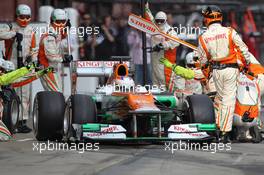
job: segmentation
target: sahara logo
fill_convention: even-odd
[[[148,24],[146,21],[144,24],[144,21],[140,21],[134,18],[130,18],[130,21],[139,27],[146,29],[154,33],[155,31],[156,33],[156,28],[153,27],[153,24]]]

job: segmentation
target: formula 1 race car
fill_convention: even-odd
[[[205,140],[215,138],[216,132],[214,109],[211,99],[206,95],[195,95],[185,96],[179,93],[171,94],[162,91],[162,87],[148,88],[134,84],[133,80],[129,75],[128,69],[129,65],[128,60],[122,63],[118,61],[77,61],[71,63],[71,83],[72,95],[65,101],[64,95],[59,92],[44,91],[38,92],[34,100],[33,115],[33,126],[36,139],[41,141],[50,140],[74,140],[83,141],[88,140],[111,141],[136,141],[141,140],[154,141],[177,140],[181,139],[188,140]],[[107,84],[96,89],[94,94],[88,95],[76,93],[76,82],[78,76],[109,76]]]

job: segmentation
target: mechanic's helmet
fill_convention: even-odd
[[[55,30],[60,31],[66,26],[67,20],[67,16],[66,12],[62,9],[54,9],[51,14],[50,21],[51,25],[53,26]]]
[[[6,71],[11,71],[15,70],[15,67],[13,62],[5,60],[2,58],[0,58],[0,69],[2,69]]]
[[[194,52],[189,52],[186,56],[185,61],[186,67],[190,68],[194,68],[198,66],[199,64],[197,54]]]
[[[204,23],[206,27],[207,25],[207,28],[210,24],[215,23],[221,23],[223,19],[223,15],[221,10],[218,6],[212,5],[208,6],[206,6],[206,7],[202,9],[202,14],[204,18]]]
[[[160,11],[156,13],[155,18],[155,23],[160,27],[162,27],[167,21],[167,16],[165,12],[161,11]]]
[[[26,27],[29,23],[31,19],[31,10],[29,6],[24,4],[20,4],[16,9],[16,22],[17,22],[19,26],[24,27]]]

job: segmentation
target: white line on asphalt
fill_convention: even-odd
[[[240,162],[242,162],[240,161],[244,158],[242,157],[247,155],[247,153],[244,153],[238,157],[232,164],[232,165],[236,165]]]
[[[19,142],[31,141],[35,139],[31,138],[25,138],[27,139],[22,139],[16,140]]]

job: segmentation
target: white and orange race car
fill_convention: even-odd
[[[35,98],[33,116],[34,132],[37,140],[76,140],[131,141],[146,140],[153,141],[176,140],[209,140],[215,138],[216,134],[215,116],[213,104],[210,98],[206,95],[191,95],[183,98],[177,97],[173,94],[166,93],[162,87],[155,87],[135,85],[133,80],[129,75],[128,69],[129,65],[128,61],[123,62],[117,61],[77,61],[71,63],[71,78],[72,95],[65,101],[64,94],[57,92],[44,91],[37,93]],[[76,94],[76,81],[79,76],[102,76],[109,77],[106,84],[95,90],[94,95]]]

